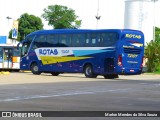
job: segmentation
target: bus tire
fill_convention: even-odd
[[[37,63],[33,63],[31,66],[31,72],[36,75],[40,75],[41,73],[39,70]]]
[[[61,73],[57,72],[52,72],[50,73],[54,76],[57,76]]]
[[[98,76],[95,74],[94,73],[92,65],[89,64],[85,66],[84,69],[84,73],[87,78],[96,78]]]
[[[103,75],[105,79],[111,79],[118,78],[118,74],[106,74],[108,75]]]

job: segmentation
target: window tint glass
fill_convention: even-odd
[[[34,38],[35,35],[29,35],[31,36],[27,36],[26,39],[30,44]]]
[[[30,35],[26,37],[25,40],[27,40],[28,48],[29,48],[31,43],[35,36],[36,35]]]
[[[59,47],[70,47],[71,45],[71,35],[69,34],[62,34],[61,36],[60,34],[59,41]]]
[[[72,39],[72,46],[75,47],[84,47],[85,43],[85,34],[73,34]]]
[[[35,38],[33,45],[33,49],[39,48],[42,47],[46,47],[46,36],[44,35],[37,35]]]
[[[13,52],[14,50],[13,55],[14,56],[19,57],[21,53],[20,52],[20,48],[19,50],[16,48],[14,48]]]
[[[109,46],[113,46],[115,44],[118,39],[118,33],[102,33],[99,35],[99,39],[101,43],[100,47],[101,46],[104,47]]]
[[[99,47],[100,43],[99,39],[98,38],[98,34],[96,33],[91,33],[93,34],[89,33],[87,34],[86,35],[85,46],[88,47]]]
[[[25,56],[28,52],[29,48],[29,45],[30,47],[28,40],[26,43],[25,41],[22,45],[21,53],[21,57]]]
[[[56,35],[50,34],[52,35],[47,35],[46,46],[47,47],[56,47],[58,43],[58,35]]]

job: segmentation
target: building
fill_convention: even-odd
[[[8,37],[3,35],[1,36],[0,37],[0,44],[3,44],[16,46],[18,43],[18,41],[14,39],[8,39]]]

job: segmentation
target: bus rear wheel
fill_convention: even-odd
[[[31,66],[31,72],[36,75],[40,75],[41,73],[39,70],[38,65],[35,63],[34,62]]]
[[[98,76],[95,74],[94,73],[92,65],[88,65],[90,64],[86,65],[84,69],[84,73],[87,78],[96,78]]]
[[[118,78],[118,74],[106,74],[108,75],[103,75],[105,79],[111,79]]]
[[[50,73],[54,76],[57,76],[61,73],[57,72],[52,72]]]

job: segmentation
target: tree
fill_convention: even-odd
[[[151,72],[160,71],[160,28],[157,28],[156,26],[155,35],[155,41],[152,41],[148,43],[147,44],[145,51],[145,54],[148,59],[147,65],[148,71],[149,72]]]
[[[24,39],[26,35],[37,30],[43,29],[43,24],[41,18],[37,17],[33,15],[30,15],[26,13],[25,13],[23,14],[22,14],[18,20],[19,21],[18,34],[18,41],[20,41]],[[9,36],[9,38],[12,38],[12,31],[10,31]]]
[[[160,28],[156,27],[155,28],[155,40],[160,42]]]
[[[57,5],[50,5],[52,6],[47,6],[49,7],[44,9],[44,14],[43,12],[42,16],[47,22],[48,20],[48,25],[53,26],[54,29],[72,28],[79,28],[81,25],[81,20],[77,20],[78,16],[77,17],[74,10],[65,6]]]

